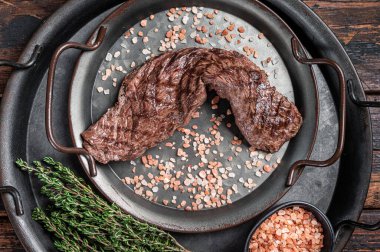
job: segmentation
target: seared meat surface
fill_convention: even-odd
[[[131,160],[140,156],[148,149],[170,137],[176,129],[188,124],[194,111],[206,101],[207,95],[207,88],[215,90],[220,97],[229,100],[234,115],[236,124],[250,145],[257,149],[275,153],[287,141],[296,135],[302,123],[302,118],[295,105],[269,85],[266,74],[247,58],[236,52],[219,49],[193,48],[187,48],[181,50],[165,53],[148,61],[142,66],[125,77],[120,90],[117,103],[111,108],[94,124],[82,133],[85,148],[99,162],[106,163],[110,161]]]

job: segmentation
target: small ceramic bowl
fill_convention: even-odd
[[[364,224],[348,220],[343,221],[336,226],[335,232],[331,223],[325,214],[319,209],[313,205],[309,203],[300,201],[293,201],[291,202],[287,202],[277,206],[275,206],[268,210],[265,214],[256,224],[252,229],[249,235],[245,245],[245,252],[249,252],[249,246],[251,238],[255,232],[260,226],[263,222],[279,210],[284,209],[291,207],[299,207],[304,209],[312,213],[322,226],[324,234],[323,247],[321,251],[324,252],[328,252],[333,251],[335,242],[342,227],[346,226],[357,227],[368,230],[376,230],[380,229],[380,222],[373,225]]]

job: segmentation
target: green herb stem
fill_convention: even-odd
[[[47,197],[52,203],[47,213],[37,207],[33,213],[33,219],[42,223],[45,228],[54,235],[54,243],[57,249],[61,251],[157,251],[186,251],[183,247],[177,243],[175,239],[169,234],[155,227],[139,221],[129,215],[124,213],[117,205],[109,203],[95,193],[89,185],[87,185],[83,179],[75,175],[73,171],[59,162],[54,161],[51,157],[43,158],[45,165],[41,162],[35,161],[32,166],[20,159],[15,163],[23,170],[35,175],[42,183],[41,193]]]

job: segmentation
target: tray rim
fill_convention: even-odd
[[[72,0],[66,3],[41,26],[24,49],[20,59],[24,60],[28,59],[35,44],[42,43],[50,37],[54,36],[54,32],[50,28],[51,25],[63,26],[63,18],[69,18],[65,15],[64,10],[72,10],[70,17],[74,18],[73,13],[80,7],[73,8],[79,2]],[[29,227],[22,227],[24,219],[15,216],[12,198],[7,195],[2,195],[3,202],[11,222],[25,249],[29,251],[35,251],[39,244],[38,237],[33,236],[34,230]],[[13,95],[17,98],[17,92],[21,87],[21,83],[27,80],[28,71],[23,72],[14,72],[8,82],[2,101],[3,106],[0,107],[0,115],[6,115],[11,117],[11,112],[9,107],[4,105],[6,101],[8,105],[16,104],[16,99],[11,99]],[[347,54],[342,47],[337,39],[330,30],[316,14],[311,11],[308,7],[298,0],[293,0],[290,4],[298,10],[303,11],[309,15],[308,19],[316,19],[321,23],[319,28],[330,35],[338,45],[339,52],[343,55],[348,64],[343,68],[352,74],[352,78],[358,83],[360,83],[357,73],[350,60]],[[9,176],[8,169],[12,169],[13,160],[6,158],[6,151],[9,151],[9,143],[5,142],[6,146],[2,146],[0,150],[0,162],[3,170],[1,170],[2,176],[1,181],[6,182],[9,180],[4,178],[4,176]],[[372,131],[370,122],[369,109],[361,109],[363,119],[367,124],[364,130],[367,136],[372,136]],[[5,119],[0,122],[0,136],[3,141],[10,139],[9,133],[5,133],[3,129],[10,125]],[[339,245],[345,245],[352,232],[345,230],[345,236]],[[86,3],[97,2],[93,0],[81,1],[81,11],[86,12]],[[367,159],[372,163],[372,140],[368,147],[371,151]],[[364,95],[362,86],[360,84],[357,91],[362,99]],[[116,5],[119,1],[108,1],[108,4]],[[369,175],[367,180],[362,182],[367,182],[366,194],[369,184]],[[279,6],[281,6],[281,1],[273,0]],[[360,207],[362,208],[365,198],[361,200],[362,203]],[[371,170],[371,166],[363,167]],[[29,234],[34,237],[28,237]],[[359,216],[360,212],[355,215]],[[286,9],[286,6],[281,7]],[[261,0],[267,2],[269,1]]]

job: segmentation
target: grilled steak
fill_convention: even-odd
[[[192,113],[204,103],[207,97],[206,88],[214,89],[221,98],[225,98],[230,102],[236,123],[245,138],[254,148],[270,152],[276,152],[287,141],[296,135],[302,123],[302,118],[295,105],[269,85],[266,74],[247,58],[239,53],[220,49],[187,48],[178,51],[165,53],[146,62],[143,66],[126,76],[120,89],[117,103],[111,108],[94,124],[81,134],[84,140],[84,147],[99,162],[106,163],[110,161],[131,160],[140,156],[148,149],[170,137],[176,129],[185,125],[190,121]]]

